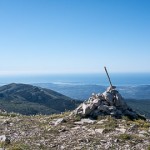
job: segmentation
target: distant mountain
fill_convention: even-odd
[[[96,85],[90,85],[68,84],[61,84],[43,83],[37,83],[39,84],[34,84],[36,85],[45,88],[51,89],[61,93],[75,99],[84,100],[88,98],[91,94],[92,93],[101,93],[105,91],[107,87],[108,86]],[[145,99],[150,99],[150,85],[139,85],[137,86],[117,86],[117,89],[125,99],[138,99],[136,100]]]
[[[96,85],[84,85],[80,84],[82,85],[70,84],[61,84],[45,83],[38,83],[33,85],[38,86],[44,88],[51,89],[63,94],[68,96],[74,99],[83,100],[85,100],[89,98],[93,92],[95,93],[99,93],[99,92],[101,93],[105,91],[107,87],[106,86]]]
[[[149,110],[150,106],[150,99],[143,99],[139,100],[131,99],[127,99],[125,100],[130,107],[134,110],[141,114],[147,116],[145,117],[150,119],[150,108]]]
[[[63,95],[59,93],[49,89],[41,88],[39,87],[26,84],[17,84],[13,83],[11,84],[5,85],[1,87],[0,88],[0,108],[4,109],[8,112],[16,112],[27,115],[34,114],[50,114],[63,112],[67,110],[72,110],[81,102],[77,101],[73,100],[73,99]]]

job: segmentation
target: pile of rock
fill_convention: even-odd
[[[73,114],[81,116],[83,118],[88,117],[92,118],[96,118],[99,116],[109,115],[116,118],[120,118],[123,116],[127,116],[131,118],[132,119],[138,119],[140,116],[127,105],[124,100],[120,93],[117,91],[115,86],[110,86],[112,87],[108,87],[106,91],[104,93],[100,94],[101,93],[96,94],[92,94],[92,95],[89,99],[84,102],[77,108],[73,111]]]

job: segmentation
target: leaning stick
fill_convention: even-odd
[[[104,66],[105,71],[107,75],[111,88],[113,87],[111,81],[106,67]]]

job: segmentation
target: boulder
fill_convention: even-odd
[[[83,103],[82,107],[83,109],[83,115],[85,115],[85,116],[89,114],[91,111],[91,109],[92,105]]]
[[[99,105],[97,109],[102,112],[106,112],[104,113],[109,114],[110,113],[109,108],[109,106],[105,105],[100,105],[100,107]]]
[[[99,106],[101,102],[98,98],[97,98],[93,100],[93,105],[95,106]]]
[[[114,97],[113,96],[110,92],[106,91],[102,94],[104,98],[110,105],[113,105],[113,101]]]

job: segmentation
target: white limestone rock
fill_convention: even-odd
[[[114,99],[113,95],[109,92],[105,91],[102,95],[103,95],[105,100],[109,103],[111,104],[109,105],[113,105],[113,99]]]
[[[0,137],[0,142],[4,142],[6,144],[10,144],[10,136],[2,135]]]
[[[105,130],[104,128],[98,128],[100,129],[95,129],[95,132],[98,133],[103,134]]]
[[[96,122],[96,121],[88,118],[86,119],[81,119],[80,121],[76,122],[75,123],[75,124],[82,125],[85,123],[90,124],[92,124]]]
[[[60,119],[55,119],[48,124],[56,126],[58,125],[66,121],[65,120],[64,118],[58,118]]]
[[[126,129],[124,128],[116,128],[116,131],[118,131],[124,134],[126,131]]]

